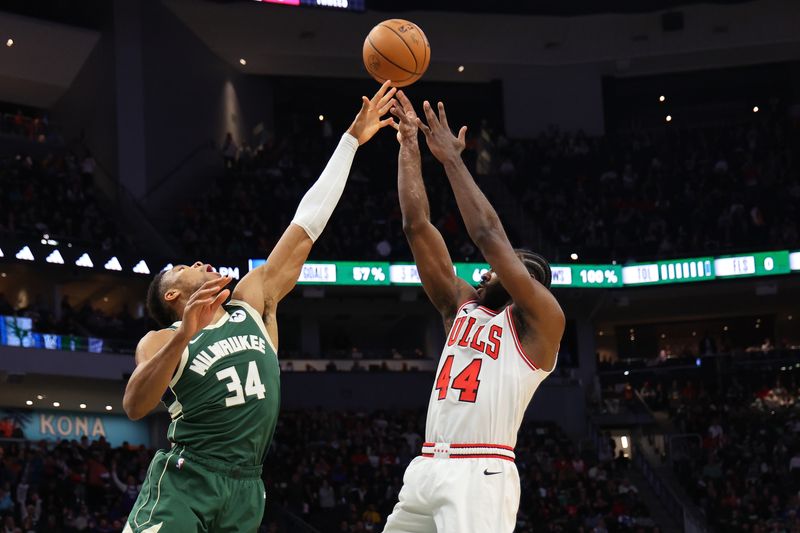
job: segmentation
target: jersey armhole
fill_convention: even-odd
[[[277,350],[267,330],[263,319],[251,304],[243,300],[237,300],[231,299],[227,304],[242,307],[250,315],[260,328],[267,342],[277,357]]]
[[[457,309],[455,313],[454,317],[457,317],[465,307],[471,304],[476,303],[477,303],[477,300],[473,299],[469,299],[461,304]]]
[[[507,317],[511,331],[513,342],[518,353],[527,365],[534,371],[541,371],[549,374],[553,370],[547,371],[539,367],[534,363],[533,359],[526,354],[522,346],[521,340],[518,335],[514,321],[512,310],[513,305],[509,305],[506,309]],[[555,365],[554,363],[553,369],[555,369]]]
[[[169,386],[171,389],[175,387],[181,377],[186,365],[188,361],[189,353],[189,349],[188,344],[184,349],[181,355],[181,359],[179,364],[169,384]]]

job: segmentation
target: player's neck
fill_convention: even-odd
[[[212,321],[212,324],[216,324],[226,313],[226,311],[221,305],[217,310]]]

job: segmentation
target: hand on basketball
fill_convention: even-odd
[[[401,90],[396,93],[397,102],[390,110],[391,114],[398,118],[399,122],[391,124],[397,129],[397,139],[399,143],[403,144],[407,142],[416,142],[418,136],[417,115],[410,101]]]
[[[230,294],[230,290],[223,288],[232,281],[230,277],[224,276],[207,281],[196,291],[190,297],[184,309],[182,320],[180,327],[181,333],[190,338],[196,334],[202,329],[210,324],[221,305],[226,301]]]
[[[423,105],[423,109],[428,123],[427,127],[418,117],[416,120],[417,125],[423,132],[425,136],[427,144],[431,152],[441,163],[445,163],[459,157],[465,146],[467,126],[462,126],[457,136],[453,135],[448,124],[443,103],[438,102],[438,118],[427,100]]]
[[[394,121],[391,117],[381,120],[381,117],[386,114],[389,110],[396,102],[393,98],[397,88],[391,87],[391,81],[387,80],[375,94],[371,100],[362,95],[362,107],[347,132],[358,140],[359,145],[362,145],[371,139],[377,131],[386,126],[392,125]]]

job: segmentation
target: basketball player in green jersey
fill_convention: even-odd
[[[380,129],[392,123],[392,118],[381,119],[393,104],[394,90],[387,81],[371,100],[363,96],[361,109],[319,178],[304,196],[293,219],[264,264],[246,275],[231,292],[226,287],[230,281],[202,262],[177,266],[154,277],[148,293],[148,307],[152,316],[166,327],[146,334],[136,349],[136,367],[126,387],[123,406],[130,419],[141,419],[163,399],[172,420],[167,435],[172,447],[156,453],[124,531],[137,533],[256,532],[263,516],[266,495],[261,477],[262,464],[273,435],[279,410],[280,388],[276,312],[278,303],[293,288],[315,240],[319,237],[342,193],[356,150]]]

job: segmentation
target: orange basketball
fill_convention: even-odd
[[[373,78],[382,83],[388,79],[396,87],[405,87],[415,82],[425,73],[430,61],[430,45],[423,31],[415,24],[409,21],[400,19],[389,19],[378,24],[371,30],[364,42],[363,49],[363,61],[367,70]]]

